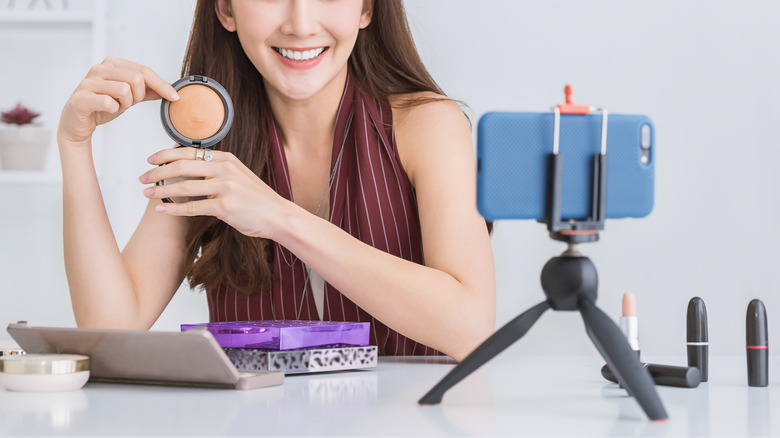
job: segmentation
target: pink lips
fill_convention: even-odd
[[[295,69],[307,69],[312,68],[318,64],[322,60],[323,56],[329,49],[329,47],[325,47],[325,50],[317,56],[311,59],[307,60],[293,60],[281,55],[280,53],[275,50],[274,51],[280,60],[282,64],[288,67]],[[321,47],[323,46],[317,46],[319,47],[287,49],[290,50],[301,51],[301,52]]]

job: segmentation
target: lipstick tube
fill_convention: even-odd
[[[758,299],[753,299],[748,306],[746,318],[746,342],[748,385],[752,387],[764,387],[768,386],[768,327],[766,309],[762,301]]]
[[[708,382],[708,332],[707,311],[704,301],[698,297],[694,297],[689,302],[687,310],[687,350],[688,366],[697,368],[700,372],[702,382]]]
[[[638,358],[640,355],[640,349],[638,333],[638,322],[636,298],[632,293],[627,292],[623,294],[622,303],[622,315],[619,321],[619,328],[626,338],[631,349],[636,353]]]
[[[663,365],[643,363],[642,365],[648,370],[653,380],[656,385],[686,388],[695,388],[701,383],[701,375],[698,369],[694,367],[687,367]],[[602,377],[614,383],[618,383],[617,379],[612,373],[607,364],[601,368]]]

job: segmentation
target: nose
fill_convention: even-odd
[[[305,38],[317,34],[320,30],[319,23],[313,0],[291,0],[287,19],[281,30],[283,33],[301,38]]]

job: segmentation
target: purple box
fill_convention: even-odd
[[[218,344],[224,348],[258,348],[276,350],[290,350],[336,344],[355,345],[361,346],[368,345],[369,337],[370,323],[319,321],[275,320],[259,321],[218,322],[197,324],[181,324],[181,331],[204,328],[211,332]]]

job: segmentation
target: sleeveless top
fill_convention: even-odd
[[[399,159],[392,123],[392,112],[388,103],[375,100],[357,88],[348,74],[336,118],[331,167],[334,176],[329,196],[330,206],[329,221],[368,245],[415,263],[423,264],[422,240],[415,191]],[[209,318],[211,322],[286,319],[319,320],[306,267],[296,256],[280,244],[273,242],[274,256],[272,290],[250,295],[240,294],[226,286],[208,292]],[[324,288],[323,321],[371,322],[370,344],[378,346],[379,355],[441,355],[438,351],[407,338],[377,320],[326,282]],[[284,198],[293,200],[286,158],[275,124],[271,123],[269,129],[271,140],[268,160],[269,185]]]

